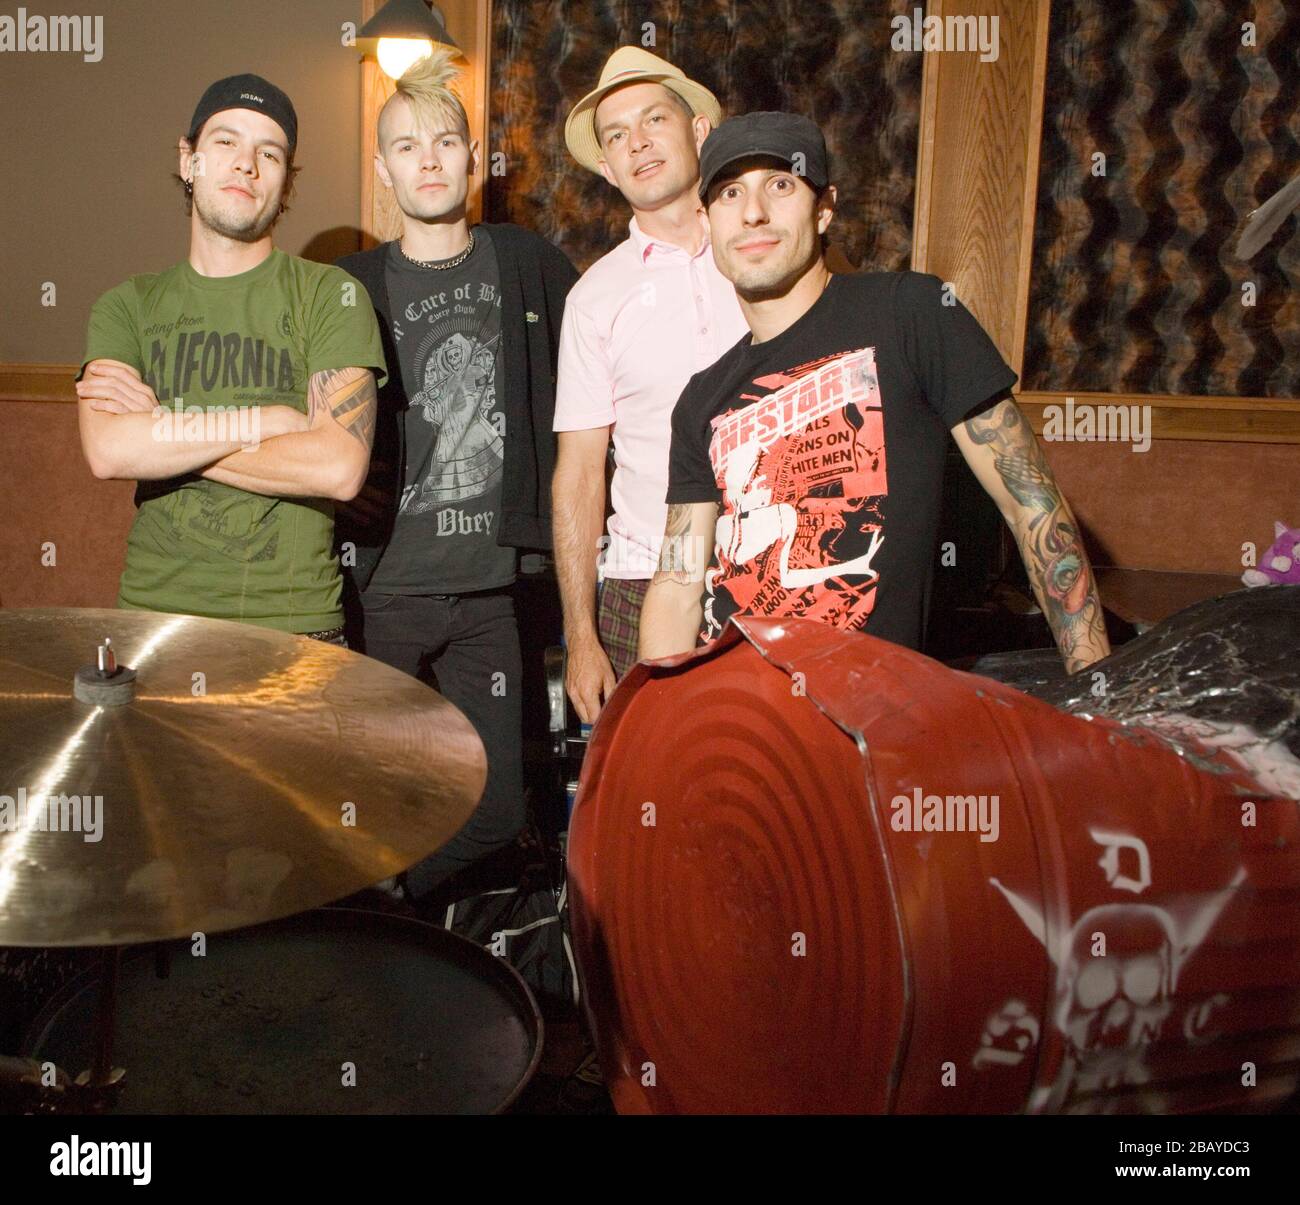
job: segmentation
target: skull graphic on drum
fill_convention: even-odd
[[[1102,904],[1086,910],[1072,926],[1048,925],[1041,909],[994,878],[991,882],[1005,897],[1027,928],[1043,945],[1056,969],[1054,1020],[1064,1042],[1064,1055],[1050,1082],[1035,1089],[1030,1099],[1030,1110],[1056,1111],[1068,1103],[1071,1111],[1089,1111],[1094,1105],[1086,1099],[1092,1093],[1149,1082],[1150,1076],[1146,1061],[1149,1048],[1160,1039],[1166,1021],[1176,1004],[1175,995],[1182,969],[1203,941],[1246,876],[1241,867],[1227,885],[1205,896],[1199,908],[1180,925],[1166,909],[1153,904],[1130,902]],[[1158,1109],[1159,1100],[1147,1104]]]
[[[1068,960],[1059,970],[1059,1027],[1068,1040],[1069,1055],[1076,1067],[1076,1086],[1083,1091],[1144,1082],[1143,1048],[1157,1039],[1171,1010],[1175,972],[1175,939],[1166,914],[1151,906],[1114,903],[1089,910],[1075,926]]]

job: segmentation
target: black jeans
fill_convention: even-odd
[[[474,813],[452,840],[406,873],[406,889],[415,900],[431,892],[452,876],[512,840],[525,825],[522,761],[522,664],[513,597],[505,590],[461,595],[428,596],[368,593],[362,595],[362,631],[351,647],[436,687],[473,725],[485,747],[488,768],[484,794]]]

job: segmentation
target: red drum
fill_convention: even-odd
[[[577,953],[602,1064],[620,1112],[1160,1112],[1269,1109],[1295,1090],[1300,1052],[1300,819],[1296,801],[1271,797],[1222,752],[1183,758],[1154,736],[1110,720],[1073,717],[1001,683],[951,670],[911,650],[805,620],[743,620],[710,649],[630,672],[602,714],[586,759],[570,833],[570,879]]]

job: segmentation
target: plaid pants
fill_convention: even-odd
[[[602,646],[610,660],[617,678],[621,679],[638,661],[637,650],[641,609],[650,579],[619,579],[605,578],[601,585],[598,602],[598,632]]]

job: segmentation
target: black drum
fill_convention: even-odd
[[[189,941],[125,950],[120,969],[112,1063],[127,1072],[115,1111],[134,1114],[298,1114],[487,1113],[507,1110],[529,1081],[540,1061],[544,1024],[530,991],[512,967],[475,944],[438,927],[401,916],[330,907],[273,923],[209,937],[205,957],[193,956]],[[27,1056],[52,1061],[73,1077],[93,1064],[98,974],[90,971],[69,983],[45,1006],[28,1036]]]

